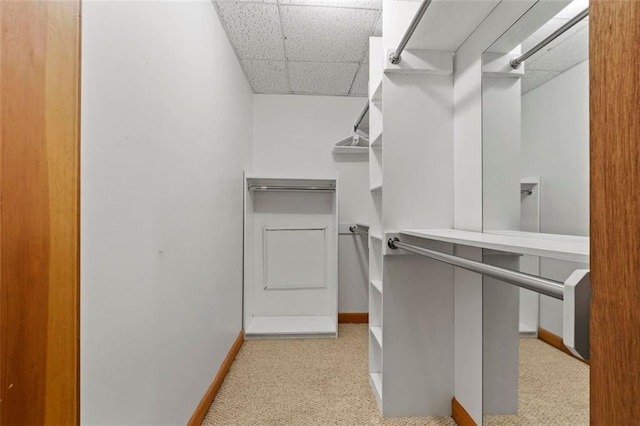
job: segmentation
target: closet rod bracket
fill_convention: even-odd
[[[395,243],[400,241],[399,238],[395,237],[391,238],[390,237],[387,241],[387,245],[390,249],[395,250],[399,248],[395,245]]]

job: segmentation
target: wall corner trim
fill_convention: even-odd
[[[477,424],[469,414],[459,402],[458,402],[455,397],[452,400],[452,417],[455,422],[460,426],[477,426]]]
[[[241,330],[220,367],[211,384],[205,393],[188,422],[186,426],[200,426],[206,415],[218,392],[223,383],[226,376],[230,368],[244,341],[244,330]]]
[[[345,313],[338,313],[338,323],[353,323],[364,324],[368,323],[368,318],[369,314],[366,312],[347,312]]]

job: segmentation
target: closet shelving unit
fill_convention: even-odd
[[[244,224],[244,325],[246,338],[295,337],[337,337],[337,312],[338,190],[336,177],[305,178],[246,176],[244,188],[245,205]]]
[[[383,199],[382,137],[382,89],[384,60],[382,37],[371,37],[369,45],[370,50],[369,115],[370,144],[369,157],[370,199],[369,258],[369,361],[370,383],[380,409],[382,409],[383,383],[383,251],[382,203]]]
[[[385,1],[383,9],[383,38],[370,38],[370,188],[375,189],[381,183],[380,190],[371,192],[370,217],[370,368],[372,388],[384,416],[451,416],[451,402],[454,394],[454,272],[452,267],[386,248],[386,238],[401,229],[452,228],[454,217],[454,116],[453,64],[455,52],[491,12],[495,4],[491,2],[409,2]],[[398,63],[389,60],[407,34],[411,34]],[[371,237],[377,234],[383,235],[383,242]],[[424,16],[418,13],[428,6]]]

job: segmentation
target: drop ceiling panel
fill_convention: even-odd
[[[588,19],[584,19],[551,42],[525,62],[525,73],[522,82],[522,93],[526,93],[554,78],[574,66],[588,59]],[[587,5],[586,0],[575,0],[521,43],[523,52],[527,51],[584,9]]]
[[[280,7],[287,59],[291,61],[353,62],[361,61],[378,14],[377,10],[318,7],[284,6]]]
[[[253,88],[256,93],[290,93],[290,88],[288,82],[287,66],[285,61],[272,61],[250,60],[243,60],[242,65],[248,79]]]
[[[349,94],[355,96],[368,96],[368,88],[369,72],[368,59],[366,62],[362,62],[359,67],[357,71]]]
[[[537,31],[522,42],[522,52],[526,52],[540,42],[549,35],[566,23],[568,20],[555,18],[550,20]],[[564,40],[588,26],[587,20],[578,23],[556,39],[547,45],[544,49],[552,49]]]
[[[311,94],[336,95],[348,95],[358,67],[358,63],[294,62],[289,62],[289,77],[292,92],[296,93]]]
[[[543,84],[557,76],[562,73],[559,71],[552,71],[530,70],[526,70],[526,78],[522,79],[522,84],[521,91],[523,94],[528,92]]]
[[[490,13],[501,0],[433,0],[419,24],[407,46],[409,48],[455,51]],[[461,14],[461,10],[466,11]]]
[[[277,4],[240,2],[218,1],[217,5],[231,42],[241,59],[254,59],[285,60],[284,50],[278,8]]]
[[[588,28],[583,28],[582,30],[570,37],[566,38],[549,50],[546,50],[544,53],[540,52],[527,61],[526,66],[530,69],[552,71],[550,70],[564,71],[587,59],[588,59]]]
[[[372,35],[375,37],[382,37],[382,24],[383,16],[382,12],[380,12],[375,25],[374,30]]]
[[[336,7],[347,8],[362,8],[375,9],[379,10],[382,6],[382,0],[280,0],[280,3],[284,5],[320,6]]]

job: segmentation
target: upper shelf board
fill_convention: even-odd
[[[399,231],[400,233],[409,236],[475,247],[490,249],[504,252],[538,256],[582,263],[589,263],[589,238],[587,237],[553,234],[546,234],[518,231],[499,231],[474,232],[451,229],[408,229]]]
[[[488,0],[484,1],[470,0],[433,0],[408,43],[406,49],[423,49],[455,52],[501,1],[499,0]],[[385,39],[385,47],[390,48],[386,40],[392,41],[395,46],[399,43],[415,14],[420,4],[419,2],[386,2],[385,7],[385,16],[383,20]],[[389,14],[390,19],[387,18],[387,10]]]
[[[375,85],[375,89],[371,95],[370,98],[371,102],[376,103],[380,103],[382,100],[382,78],[379,78]]]
[[[331,152],[338,154],[368,154],[369,150],[369,140],[363,136],[359,135],[357,139],[352,136],[341,140],[334,144]]]
[[[325,188],[328,190],[335,190],[336,186],[336,178],[288,178],[256,177],[246,177],[246,183],[249,188],[272,187],[279,187],[283,186],[290,187],[300,187],[303,189],[308,187],[321,188]]]

